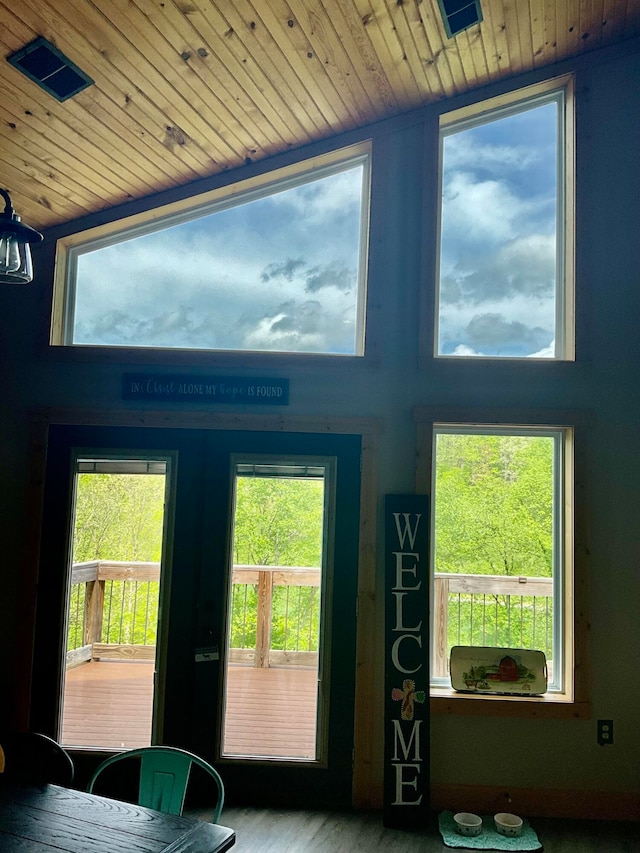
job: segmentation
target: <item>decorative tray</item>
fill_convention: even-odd
[[[544,653],[539,650],[489,647],[455,646],[451,648],[450,661],[451,686],[458,691],[474,693],[509,695],[540,695],[547,691],[547,665]]]

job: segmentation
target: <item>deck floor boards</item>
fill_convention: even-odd
[[[315,733],[317,676],[314,669],[277,668],[259,669],[246,666],[230,666],[229,674],[224,754],[237,754],[302,758],[313,756]],[[150,744],[154,663],[140,662],[91,661],[68,670],[66,676],[63,721],[61,741],[66,746],[117,748],[132,748]]]

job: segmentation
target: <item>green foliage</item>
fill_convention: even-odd
[[[234,537],[234,560],[236,564],[320,567],[322,552],[324,483],[319,479],[274,477],[238,477],[237,483]],[[319,589],[311,587],[274,587],[272,603],[271,648],[275,649],[302,650],[317,650],[319,629]],[[235,648],[256,648],[257,587],[236,584],[233,593],[231,624],[231,646]]]
[[[274,590],[273,602],[272,633],[271,648],[276,649],[299,651],[317,651],[319,635],[319,607],[320,593],[317,587],[281,587]]]
[[[539,577],[551,577],[552,570],[553,439],[546,436],[439,434],[437,438],[435,507],[435,566],[437,572],[444,572]]]
[[[77,481],[76,514],[75,519],[73,557],[74,563],[95,560],[159,561],[161,557],[165,478],[160,475],[138,474],[79,474]]]
[[[448,608],[448,647],[455,645],[490,646],[525,648],[531,648],[543,651],[548,659],[553,657],[552,606],[548,600],[526,596],[484,595],[462,594],[450,597]]]
[[[548,436],[459,434],[439,433],[436,440],[435,529],[435,571],[441,573],[542,577],[552,577],[553,566],[553,438]],[[448,644],[518,646],[542,649],[551,657],[552,625],[551,603],[528,596],[463,595],[450,597],[448,619]]]
[[[320,566],[322,553],[324,482],[314,479],[239,477],[238,481],[234,539],[235,563],[253,565]],[[161,557],[165,478],[157,475],[123,474],[82,474],[78,476],[73,561],[82,562],[97,560],[158,562]],[[109,582],[105,586],[105,603],[102,642],[155,644],[158,601],[158,583]],[[311,587],[275,587],[273,597],[272,626],[272,648],[279,649],[317,650],[319,626],[319,589]],[[234,585],[232,593],[232,646],[248,648],[256,647],[257,589],[250,585]],[[68,649],[81,646],[85,585],[75,585],[72,590],[69,614]]]
[[[159,588],[158,582],[109,581],[105,582],[105,602],[102,643],[155,645],[157,623]]]
[[[234,560],[235,564],[297,566],[320,566],[322,545],[323,481],[318,479],[273,477],[238,477],[237,484],[234,541]]]
[[[78,474],[77,483],[75,523],[73,541],[73,562],[108,561],[159,562],[161,558],[165,483],[165,476],[144,474],[87,474]],[[105,603],[102,642],[119,643],[155,644],[158,612],[158,582],[108,581],[105,585]],[[83,583],[72,586],[70,601],[67,648],[73,649],[82,646],[85,588]]]
[[[74,584],[71,589],[68,616],[67,645],[67,650],[79,649],[83,644],[84,611],[86,592],[86,584]]]

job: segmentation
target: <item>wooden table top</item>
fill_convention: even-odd
[[[54,785],[27,787],[3,779],[0,783],[0,850],[4,853],[106,853],[222,853],[235,845],[235,832],[226,827],[162,813],[139,806]]]

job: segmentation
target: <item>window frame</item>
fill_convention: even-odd
[[[48,346],[69,352],[100,353],[111,360],[160,361],[164,362],[209,363],[214,359],[221,362],[248,363],[263,361],[289,363],[296,360],[345,360],[351,363],[363,362],[367,354],[368,294],[368,265],[370,232],[372,168],[372,143],[369,138],[354,144],[310,157],[276,169],[261,171],[257,174],[217,186],[213,189],[155,207],[57,238],[56,246],[51,319]],[[355,351],[350,353],[274,350],[217,349],[144,346],[140,347],[77,343],[72,341],[75,294],[74,274],[78,255],[122,242],[262,198],[316,179],[334,175],[359,164],[363,165],[358,278],[355,318]]]
[[[562,601],[558,608],[563,625],[562,668],[564,681],[562,689],[539,696],[504,696],[458,693],[449,685],[430,685],[431,712],[453,714],[477,714],[495,716],[585,718],[591,715],[587,692],[588,676],[588,628],[586,588],[588,546],[586,542],[585,465],[584,453],[588,416],[580,412],[504,409],[498,410],[466,409],[419,406],[414,410],[417,450],[415,491],[433,496],[435,431],[439,428],[465,431],[482,430],[507,432],[511,429],[523,431],[560,431],[564,434],[563,469],[559,482],[561,490],[558,501],[563,533],[559,546],[562,563]],[[431,591],[433,587],[434,564],[432,543],[430,565]],[[430,604],[430,637],[433,637],[433,604]],[[430,524],[433,532],[434,507],[432,499]]]
[[[427,308],[423,300],[420,352],[422,362],[432,359],[467,363],[471,360],[507,363],[575,361],[575,107],[573,74],[567,74],[446,112],[439,113],[436,131],[437,139],[433,151],[438,163],[433,213],[434,219],[433,298],[432,307]],[[518,113],[558,99],[558,151],[557,216],[556,233],[555,354],[553,358],[536,358],[528,356],[468,356],[439,353],[441,236],[443,184],[443,139],[457,131],[483,124],[490,120]]]

